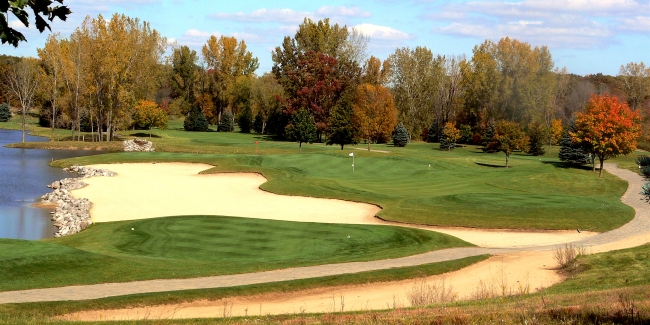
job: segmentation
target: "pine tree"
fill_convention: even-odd
[[[447,122],[443,128],[442,132],[440,134],[440,149],[449,151],[455,148],[458,140],[460,137],[460,130],[456,129],[453,123]]]
[[[10,120],[11,118],[11,113],[9,109],[9,105],[7,103],[4,103],[0,104],[0,122],[6,122]]]
[[[244,108],[240,113],[238,119],[238,124],[242,133],[250,133],[252,127],[253,119],[252,112],[250,106],[250,104],[246,103]]]
[[[342,106],[335,107],[330,116],[329,129],[330,133],[327,139],[326,145],[340,145],[342,150],[344,149],[344,145],[351,144],[356,144],[357,142],[355,138],[355,130],[353,125],[352,116],[353,113],[351,108]]]
[[[226,111],[221,115],[221,119],[218,127],[218,131],[221,132],[232,132],[234,129],[233,120],[233,116],[231,112],[230,111]]]
[[[258,112],[258,113],[255,117],[253,124],[253,129],[256,133],[261,134],[264,132],[264,117],[263,117],[261,112]]]
[[[438,130],[438,120],[436,119],[435,118],[427,133],[427,137],[426,141],[430,143],[434,143],[439,141],[439,137],[440,137]]]
[[[564,131],[560,143],[561,147],[559,153],[559,157],[560,161],[575,164],[587,164],[591,162],[590,155],[584,152],[580,144],[573,142],[568,132],[575,132],[575,124],[572,122]]]
[[[530,123],[528,128],[529,144],[528,153],[534,156],[542,156],[545,152],[545,144],[548,143],[548,133],[541,124],[537,123]]]
[[[488,153],[497,152],[496,146],[497,144],[493,141],[494,135],[496,128],[496,122],[493,120],[489,120],[486,125],[485,127],[482,141],[483,151]]]
[[[404,147],[407,145],[408,141],[408,132],[402,123],[399,123],[395,128],[393,132],[392,141],[393,139],[393,144],[398,147]]]
[[[208,122],[200,108],[197,106],[193,106],[188,115],[184,121],[184,129],[188,131],[209,131],[209,126]]]
[[[287,139],[291,141],[299,142],[299,152],[301,152],[303,142],[311,143],[317,139],[317,131],[314,119],[309,111],[305,109],[301,109],[292,115],[291,123],[287,126],[285,131]]]

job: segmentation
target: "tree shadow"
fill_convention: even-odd
[[[142,132],[138,132],[136,133],[128,134],[131,136],[143,138],[149,138],[151,134]],[[151,138],[161,138],[159,135],[153,134],[152,133]]]
[[[569,163],[565,162],[549,161],[542,161],[543,165],[544,164],[552,165],[557,168],[568,169],[577,169],[590,171],[592,170],[592,166]]]
[[[506,168],[506,166],[502,165],[498,165],[483,163],[476,162],[474,163],[480,166],[494,168]],[[511,166],[507,168],[512,168]]]

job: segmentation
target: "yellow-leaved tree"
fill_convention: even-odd
[[[386,88],[380,85],[362,84],[357,87],[353,107],[354,116],[353,122],[361,137],[367,142],[369,151],[371,142],[386,141],[397,123],[397,110],[395,107],[392,96]]]
[[[163,109],[161,108],[154,102],[146,100],[141,100],[135,107],[133,116],[135,127],[139,129],[148,129],[150,138],[152,135],[151,131],[154,126],[160,129],[165,129],[167,125],[168,120],[167,115]]]

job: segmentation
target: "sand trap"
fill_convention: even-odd
[[[267,180],[259,174],[226,173],[206,175],[197,174],[213,166],[201,164],[160,163],[158,164],[130,164],[96,165],[91,167],[108,169],[117,173],[116,177],[96,177],[85,179],[89,186],[72,192],[74,196],[88,198],[93,204],[90,213],[94,222],[103,222],[141,219],[181,215],[219,215],[278,220],[330,223],[357,224],[366,219],[374,217],[381,209],[374,205],[337,200],[278,195],[260,190],[259,186]]]
[[[279,195],[260,190],[259,186],[267,181],[262,175],[251,173],[227,173],[204,175],[197,174],[213,166],[203,164],[160,163],[156,164],[117,164],[95,165],[90,167],[108,169],[117,173],[116,177],[93,177],[85,180],[90,186],[72,192],[74,196],[88,198],[93,204],[90,212],[94,222],[103,222],[152,218],[180,215],[218,215],[290,221],[350,224],[372,224],[405,226],[436,231],[449,234],[479,246],[488,247],[514,247],[558,244],[581,239],[594,235],[596,233],[571,231],[516,231],[417,226],[386,222],[374,217],[381,209],[375,205],[338,200]]]
[[[429,285],[445,283],[446,287],[452,286],[452,291],[461,299],[468,299],[488,293],[502,295],[502,287],[509,293],[532,292],[563,280],[552,268],[555,264],[551,252],[528,252],[496,256],[458,271],[422,279],[383,283],[325,288],[289,293],[277,293],[246,297],[229,298],[215,301],[199,301],[181,304],[116,310],[88,311],[67,315],[65,319],[86,321],[105,320],[163,319],[177,318],[261,315],[273,314],[314,313],[340,311],[342,300],[344,311],[382,309],[411,306],[408,295],[416,285],[421,284],[423,280]]]

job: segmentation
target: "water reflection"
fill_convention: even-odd
[[[46,185],[63,178],[76,176],[73,174],[67,173],[58,168],[49,167],[48,163],[53,160],[93,154],[93,152],[76,150],[51,150],[10,148],[4,147],[8,144],[21,141],[21,131],[0,129],[0,238],[38,239],[52,237],[55,230],[50,219],[50,210],[31,207],[30,204],[40,201],[40,196],[50,191]],[[26,141],[34,142],[47,141],[47,139],[41,137],[27,136]]]

